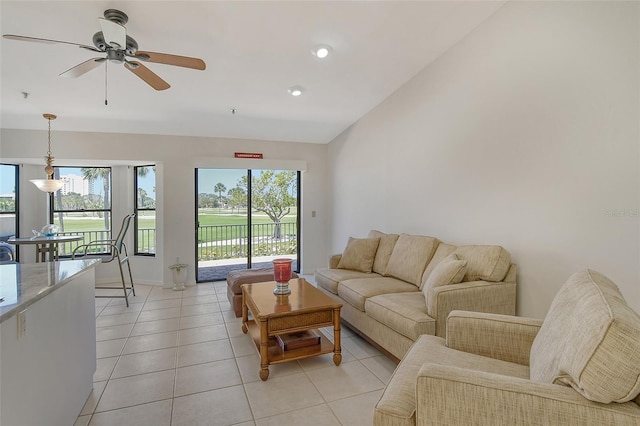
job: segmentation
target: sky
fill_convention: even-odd
[[[198,169],[198,193],[215,193],[214,188],[217,183],[221,183],[225,185],[226,189],[222,195],[226,195],[230,189],[236,187],[238,182],[242,177],[247,175],[247,169]]]
[[[15,170],[13,166],[0,165],[0,195],[5,195],[13,193],[15,189],[15,182],[14,184],[15,176]]]

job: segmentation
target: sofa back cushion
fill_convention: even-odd
[[[482,280],[486,281],[495,282],[502,281],[508,272],[511,261],[511,257],[510,253],[500,246],[494,245],[468,245],[459,247],[453,252],[461,259],[467,260],[467,271],[463,281],[466,282]]]
[[[431,259],[440,241],[433,237],[415,235],[401,234],[396,243],[390,258],[384,275],[394,277],[413,284],[420,288],[422,276],[427,264]]]
[[[546,318],[532,345],[530,355],[530,370],[531,380],[568,386],[572,387],[586,398],[600,403],[625,402],[634,399],[640,392],[640,316],[628,306],[616,285],[600,273],[590,270],[584,270],[571,276],[561,288],[552,303]]]
[[[398,234],[388,234],[375,230],[370,230],[368,237],[371,238],[380,238],[380,240],[373,264],[372,271],[382,275],[385,274],[390,257],[399,236]]]
[[[376,252],[380,239],[378,238],[371,238],[359,239],[350,237],[346,247],[341,257],[337,267],[339,269],[347,269],[362,272],[371,272]]]

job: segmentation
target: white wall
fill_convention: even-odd
[[[236,165],[241,168],[251,164],[256,168],[269,164],[306,164],[306,170],[302,174],[302,222],[301,267],[304,274],[326,264],[327,241],[326,228],[327,208],[326,145],[262,141],[144,135],[67,132],[57,132],[53,128],[51,137],[55,139],[52,148],[55,158],[54,165],[95,165],[92,161],[113,165],[113,205],[114,227],[119,227],[121,218],[133,209],[133,169],[126,164],[156,163],[157,252],[155,257],[135,256],[131,264],[136,282],[162,285],[172,282],[170,266],[179,256],[181,262],[189,264],[188,284],[195,282],[195,239],[194,235],[195,199],[194,167],[228,167]],[[2,162],[37,161],[38,165],[25,164],[21,169],[21,235],[30,235],[31,229],[39,229],[46,221],[46,197],[27,180],[42,177],[44,164],[42,158],[45,153],[46,132],[8,129],[2,129],[0,133],[0,158]],[[97,270],[97,282],[119,280],[115,265],[100,265]],[[233,159],[233,153],[238,152],[262,152],[265,160],[250,160]],[[25,253],[23,259],[28,262],[32,260],[33,253]],[[58,120],[64,119],[64,111],[58,111]],[[312,219],[310,211],[317,211],[317,216]],[[130,233],[130,246],[134,243]]]
[[[365,236],[369,229],[431,235],[453,244],[500,244],[509,250],[518,266],[518,314],[543,318],[555,293],[570,274],[586,267],[598,270],[616,282],[631,305],[640,312],[639,235],[639,93],[639,4],[614,2],[509,2],[473,32],[329,145],[331,226],[330,252],[341,252],[349,236]]]

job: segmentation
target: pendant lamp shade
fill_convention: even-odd
[[[51,151],[51,120],[57,119],[56,115],[46,113],[42,116],[48,120],[48,150],[46,158],[45,156],[46,165],[44,169],[47,175],[47,179],[36,179],[30,180],[38,189],[44,192],[52,193],[57,191],[63,187],[66,182],[65,180],[53,179],[54,170],[52,165],[54,158]]]

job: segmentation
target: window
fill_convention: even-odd
[[[155,174],[155,165],[149,165],[134,167],[134,193],[136,194],[135,207],[135,254],[154,256],[155,252],[156,219]]]
[[[5,164],[0,164],[0,240],[7,241],[8,237],[16,235],[18,229],[18,184],[19,180],[18,177],[19,169],[17,165]]]
[[[50,222],[59,226],[59,234],[64,235],[83,235],[84,241],[63,244],[59,245],[59,256],[69,256],[77,245],[99,240],[108,240],[112,238],[111,201],[111,167],[54,167],[54,178],[66,180],[65,185],[58,191],[50,195],[51,201]],[[104,253],[109,251],[109,246],[95,248],[97,253]]]

